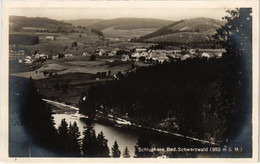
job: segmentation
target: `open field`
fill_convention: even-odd
[[[70,74],[60,75],[56,76],[58,77],[44,78],[46,79],[35,80],[36,87],[37,87],[42,95],[47,98],[50,99],[71,104],[77,104],[79,100],[81,93],[85,91],[86,92],[93,83],[98,84],[99,84],[105,81],[99,81],[95,80],[95,76],[90,74],[84,73],[68,73]],[[68,83],[68,88],[65,93],[62,89],[58,89],[53,86],[55,85],[59,85],[61,86],[67,83]]]
[[[121,49],[131,50],[138,47],[139,48],[143,48],[143,47],[147,48],[153,45],[157,45],[154,43],[143,43],[127,42],[120,42],[116,43],[110,44],[111,47],[113,47]]]
[[[24,34],[38,36],[40,37],[39,42],[39,44],[31,45],[26,45],[18,46],[25,48],[31,52],[32,55],[35,51],[51,56],[54,55],[62,54],[71,53],[74,55],[82,55],[83,52],[93,53],[95,49],[95,47],[93,46],[96,42],[100,40],[95,34],[91,33],[81,33],[83,34],[77,33],[67,33],[69,34],[61,33],[36,33],[28,32],[30,33],[25,32],[21,33],[22,32],[16,34]],[[48,36],[55,36],[55,40],[46,40],[45,37]],[[73,48],[71,46],[73,42],[77,42],[77,46]]]
[[[181,32],[179,33],[171,34],[159,36],[147,39],[146,41],[153,42],[171,42],[182,43],[199,42],[208,42],[206,41],[210,40],[211,36],[207,34],[203,33],[199,33],[185,32]]]
[[[139,37],[145,35],[146,35],[153,32],[157,30],[157,28],[148,28],[132,29],[116,29],[116,27],[111,27],[103,30],[102,31],[106,38],[107,38],[113,41],[117,39],[121,41],[126,41],[135,37]]]
[[[28,78],[31,77],[33,78],[36,84],[37,89],[45,96],[49,99],[54,99],[58,101],[67,103],[72,104],[77,104],[79,100],[80,96],[83,91],[87,92],[87,91],[91,86],[100,84],[104,83],[108,80],[112,80],[112,75],[117,73],[120,71],[123,73],[129,71],[131,68],[131,62],[123,62],[119,60],[114,57],[97,57],[96,61],[89,61],[89,57],[78,56],[76,57],[66,58],[54,60],[49,60],[45,62],[43,66],[38,69],[34,71],[14,73],[11,73],[11,75]],[[97,72],[106,72],[107,76],[100,78],[96,79]],[[55,74],[54,76],[44,75],[44,72],[51,72]],[[66,90],[64,93],[63,86],[68,85]],[[108,77],[108,71],[111,71],[111,75]]]
[[[129,62],[121,62],[119,57],[97,57],[96,61],[90,61],[88,56],[84,57],[85,56],[74,56],[76,57],[65,58],[54,60],[47,60],[42,67],[34,71],[29,72],[25,72],[13,73],[12,75],[29,78],[30,76],[34,79],[41,79],[46,78],[49,76],[44,76],[43,72],[46,71],[56,73],[59,75],[61,74],[76,73],[82,73],[95,74],[98,72],[106,72],[111,71],[111,74],[115,74],[119,72],[119,71],[124,72],[126,72],[131,69],[131,63]]]

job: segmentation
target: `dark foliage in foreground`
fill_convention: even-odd
[[[28,128],[29,133],[37,140],[42,144],[49,147],[56,148],[58,139],[57,136],[57,132],[54,126],[54,124],[50,107],[47,107],[46,105],[37,91],[33,82],[31,78],[25,87],[26,88],[26,93],[25,105],[23,109],[22,116],[22,120],[24,123]]]
[[[135,146],[135,157],[137,158],[152,157],[152,152],[147,151],[146,149],[150,149],[151,147],[151,146],[150,142],[148,138],[145,134],[141,134],[141,135],[138,139],[138,141]]]
[[[223,88],[222,101],[230,110],[229,116],[231,120],[227,126],[230,138],[229,138],[233,143],[233,145],[241,145],[241,139],[238,135],[244,134],[242,141],[247,143],[244,150],[249,157],[252,152],[252,8],[239,8],[235,10],[228,10],[229,16],[223,17],[229,22],[217,31],[215,38],[219,40],[219,43],[227,50],[226,54],[224,54],[225,68],[227,71],[223,75]]]
[[[102,131],[96,137],[95,129],[94,131],[93,127],[88,126],[84,132],[84,136],[83,140],[82,147],[83,156],[86,157],[110,157],[109,154],[109,149],[107,145],[108,140],[106,139],[105,138]]]
[[[70,157],[78,157],[81,155],[79,139],[80,135],[80,133],[77,125],[75,121],[73,124],[68,125],[65,119],[64,118],[61,122],[60,126],[58,128],[58,135],[59,139],[58,144],[59,149],[63,152],[65,156]]]
[[[119,149],[119,144],[118,146],[117,141],[115,141],[113,147],[111,148],[112,152],[111,150],[112,154],[112,157],[115,158],[119,158],[121,155],[121,151]]]
[[[130,158],[130,156],[129,151],[127,146],[126,146],[123,153],[123,158]]]
[[[63,119],[57,130],[56,127],[55,129],[52,115],[51,108],[44,103],[41,96],[37,91],[33,82],[31,78],[27,83],[23,86],[25,90],[25,104],[22,108],[22,121],[25,125],[30,135],[35,141],[43,146],[52,150],[56,151],[58,156],[67,157],[81,157],[81,150],[84,154],[84,156],[91,157],[109,157],[109,149],[107,145],[107,141],[101,131],[96,138],[95,132],[90,126],[85,130],[84,135],[82,149],[81,149],[80,134],[78,127],[76,122],[68,124],[65,119]]]

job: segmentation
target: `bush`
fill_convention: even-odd
[[[77,46],[77,42],[73,42],[71,46],[72,47],[76,47]]]
[[[90,61],[95,61],[96,60],[96,56],[95,55],[91,55],[90,57]]]

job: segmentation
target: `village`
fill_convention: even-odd
[[[172,59],[177,60],[177,59],[184,60],[191,58],[191,59],[196,57],[203,58],[222,58],[222,53],[226,51],[223,49],[200,49],[202,48],[194,49],[170,49],[172,50],[164,49],[154,49],[142,47],[136,47],[130,50],[126,50],[118,48],[115,48],[111,50],[104,46],[100,47],[97,47],[95,51],[91,55],[88,51],[82,52],[81,56],[85,57],[89,57],[90,60],[95,60],[96,56],[103,57],[107,56],[112,57],[112,59],[109,61],[112,62],[114,57],[118,57],[114,60],[120,60],[124,62],[131,61],[140,61],[146,63],[161,63],[168,62]],[[46,54],[42,53],[38,53],[38,52],[34,54],[23,49],[16,49],[16,45],[10,45],[10,56],[17,56],[17,63],[31,64],[35,62],[43,62],[47,60],[56,60],[62,58],[73,58],[74,56],[78,56],[78,54],[68,53],[53,55]],[[51,40],[55,40],[55,36],[47,36],[41,39]]]

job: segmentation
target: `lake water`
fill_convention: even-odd
[[[102,131],[103,132],[105,137],[108,141],[108,147],[110,148],[110,152],[111,152],[111,148],[116,140],[118,144],[122,154],[126,146],[127,146],[131,156],[132,158],[134,155],[135,149],[134,147],[138,139],[139,135],[132,131],[127,129],[119,128],[112,126],[102,124],[95,122],[90,125],[95,129],[96,133],[97,134],[101,132]],[[61,120],[65,118],[67,123],[72,122],[70,123],[76,122],[82,135],[84,130],[85,125],[86,126],[85,122],[76,117],[72,117],[72,114],[53,114],[55,125],[55,126],[57,129],[61,122]]]
[[[131,157],[134,157],[135,153],[135,146],[137,142],[140,135],[141,131],[136,131],[129,129],[117,127],[111,125],[107,125],[96,122],[94,122],[90,125],[95,129],[96,135],[102,131],[103,132],[105,137],[108,141],[108,147],[110,148],[110,152],[111,152],[111,148],[113,145],[116,140],[118,144],[122,154],[126,146],[127,146]],[[172,147],[185,146],[191,146],[195,144],[194,142],[183,139],[179,137],[173,136],[166,136],[153,134],[149,134],[148,138],[153,147],[160,148]],[[76,122],[79,128],[79,130],[81,134],[81,138],[84,136],[82,135],[86,125],[84,121],[75,116],[75,113],[77,116],[78,112],[79,111],[74,112],[54,114],[53,115],[56,129],[60,125],[61,121],[61,120],[65,118],[67,123],[71,123],[72,125],[75,121]]]

